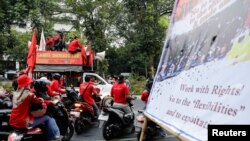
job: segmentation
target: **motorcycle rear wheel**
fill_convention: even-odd
[[[70,140],[72,137],[74,133],[74,127],[72,122],[70,122],[68,126],[67,131],[65,135],[62,140],[63,141],[70,141]]]
[[[120,134],[121,133],[119,128],[121,128],[121,123],[118,121],[111,121],[113,122],[108,121],[106,123],[105,121],[102,131],[102,133],[105,140],[109,140],[115,137],[118,137]]]
[[[103,137],[105,140],[109,140],[113,138],[112,129],[110,125],[111,125],[110,122],[105,122],[103,126],[102,132],[103,136]]]
[[[75,121],[74,125],[75,131],[77,134],[81,134],[82,133],[85,126],[84,124],[86,124],[82,122],[80,118],[77,118]]]

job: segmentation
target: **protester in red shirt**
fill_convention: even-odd
[[[142,92],[141,99],[143,101],[147,104],[149,95],[152,87],[153,82],[154,81],[150,79],[150,80],[147,81],[145,88],[146,89]]]
[[[112,88],[111,89],[111,96],[115,99],[113,100],[114,102],[113,107],[119,108],[123,110],[126,113],[130,113],[131,111],[131,110],[127,103],[127,100],[131,100],[133,98],[131,97],[130,96],[129,89],[124,83],[124,77],[125,76],[122,75],[118,76],[118,78],[117,83],[113,84]]]
[[[96,104],[94,99],[93,98],[92,94],[96,95],[97,96],[101,96],[96,90],[93,85],[94,84],[90,82],[90,77],[88,76],[85,77],[85,82],[80,85],[80,95],[82,96],[83,100],[93,107],[95,114],[95,118],[97,118],[99,114],[99,110],[97,105]]]
[[[50,87],[48,87],[48,94],[53,97],[54,96],[58,95],[63,94],[66,92],[65,89],[62,89],[60,84],[60,80],[61,76],[59,73],[55,73],[54,75],[53,73],[53,77]]]
[[[49,35],[46,39],[46,50],[50,50],[53,51],[54,49],[54,43],[55,41],[53,37],[51,36],[53,35]]]
[[[54,38],[54,47],[56,51],[62,51],[65,46],[65,40],[64,35],[62,31],[57,31],[57,34]]]
[[[69,43],[68,48],[68,52],[72,53],[73,54],[81,51],[82,46],[80,44],[77,36],[76,36],[73,41]]]
[[[41,117],[36,118],[31,116],[30,113],[30,107],[31,103],[36,103],[38,104],[43,102],[43,99],[39,98],[36,97],[30,90],[30,84],[32,83],[32,79],[25,74],[22,75],[17,78],[18,87],[17,91],[13,94],[13,107],[11,111],[10,119],[9,120],[9,124],[13,127],[19,129],[24,129],[30,127],[35,127],[39,125],[43,124],[46,126],[47,136],[48,140],[60,139],[60,132],[54,119],[46,115]]]

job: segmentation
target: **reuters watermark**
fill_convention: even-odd
[[[245,141],[250,140],[250,125],[208,125],[208,141],[222,140],[225,139],[233,139]]]

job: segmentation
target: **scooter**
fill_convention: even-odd
[[[92,125],[90,124],[96,120],[95,117],[94,110],[92,106],[85,102],[82,101],[84,100],[80,97],[79,96],[79,101],[77,101],[74,105],[73,109],[71,110],[70,115],[74,117],[75,118],[74,127],[75,127],[75,131],[77,134],[81,134],[86,127],[90,125]],[[94,99],[96,104],[99,105],[100,101],[101,101],[100,97],[94,95],[93,98]],[[96,89],[98,92],[99,94],[100,90],[100,89]]]
[[[7,139],[9,134],[12,130],[12,129],[9,124],[9,119],[11,111],[11,109],[1,109],[0,112],[0,140],[3,141],[1,140],[5,140]]]
[[[62,141],[69,141],[73,135],[74,131],[74,128],[72,122],[69,118],[67,111],[63,104],[58,100],[56,101],[57,100],[53,101],[54,107],[48,112],[51,112],[46,114],[48,114],[54,118],[59,128],[61,135],[63,136]],[[44,132],[44,126],[39,126],[39,127],[24,129],[14,129],[14,130],[8,137],[8,141],[46,141],[46,135]]]
[[[163,138],[165,135],[165,134],[163,130],[163,129],[153,122],[152,121],[148,121],[146,130],[145,131],[145,135],[143,137],[143,141],[152,141],[154,137],[158,137],[156,136],[161,135]],[[135,124],[135,132],[137,136],[137,140],[139,141],[140,139],[141,134],[144,121],[144,117],[143,112],[142,110],[138,110],[138,113]]]
[[[75,118],[74,125],[75,131],[77,134],[81,134],[86,127],[91,124],[94,120],[94,110],[92,106],[85,102],[78,102],[74,104],[74,110],[73,108],[71,112],[70,111],[70,115],[71,115]]]
[[[62,97],[62,101],[68,111],[69,111],[73,108],[74,102],[75,104],[78,100],[79,102],[79,98],[78,94],[79,92],[75,90],[73,86],[72,85],[71,89],[66,89],[66,96],[63,95]]]
[[[52,104],[47,105],[48,108],[47,109],[46,114],[54,118],[59,128],[60,132],[60,133],[63,137],[62,140],[65,141],[69,141],[73,135],[74,133],[73,121],[69,116],[67,110],[62,102],[58,99],[54,99],[53,101],[52,99]],[[37,141],[45,141],[46,139],[46,134],[43,132],[45,131],[43,126],[39,126],[38,128],[20,129],[14,129],[14,131],[9,135],[8,140],[9,141],[21,141],[19,140],[26,141],[32,141],[36,140]],[[35,81],[34,84],[34,88],[36,91],[35,93],[37,97],[43,97],[43,99],[48,99],[46,93],[46,83],[42,81]]]
[[[11,101],[12,95],[10,94],[6,94],[6,92],[0,90],[0,140],[6,140],[6,137],[7,139],[9,133],[12,129],[9,125],[9,119],[12,107],[12,103]]]
[[[113,102],[110,100],[113,98],[109,97],[105,97],[107,98],[104,98],[102,103],[107,105],[102,105],[102,109],[101,113],[98,118],[99,122],[99,128],[102,128],[102,134],[104,138],[104,139],[109,140],[120,136],[123,131],[129,131],[130,133],[134,132],[134,127],[133,123],[134,121],[134,117],[135,117],[132,109],[133,105],[131,102],[131,100],[127,101],[132,112],[130,113],[126,113],[122,110],[111,106]]]

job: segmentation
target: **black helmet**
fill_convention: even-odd
[[[61,76],[59,73],[54,73],[53,76],[53,78],[59,80]]]
[[[124,82],[124,76],[123,75],[119,75],[118,77],[118,81],[117,79],[118,83],[120,83]]]
[[[36,92],[46,92],[47,91],[47,87],[46,82],[40,80],[36,80],[33,85]]]

